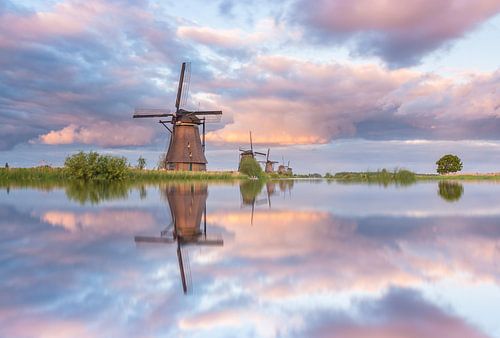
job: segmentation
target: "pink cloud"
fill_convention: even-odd
[[[98,122],[93,125],[80,127],[75,124],[71,124],[59,130],[53,130],[43,135],[40,135],[37,141],[46,144],[54,145],[79,143],[82,144],[97,144],[103,146],[115,146],[142,145],[150,143],[154,136],[154,131],[146,127],[133,124],[133,122],[127,123],[112,124],[111,122]]]
[[[402,139],[410,137],[453,139],[482,137],[497,138],[500,126],[491,122],[499,116],[500,97],[496,89],[500,81],[500,73],[475,74],[462,78],[446,78],[441,76],[402,69],[392,70],[372,64],[362,65],[328,63],[322,64],[275,56],[261,56],[241,69],[230,78],[219,79],[210,83],[212,87],[237,88],[236,92],[214,97],[213,105],[222,108],[228,121],[223,128],[209,133],[206,138],[212,142],[247,143],[249,130],[253,130],[255,143],[276,144],[303,144],[326,143],[338,138],[358,137],[363,138]]]
[[[440,48],[447,43],[462,36],[496,14],[500,11],[500,3],[495,0],[464,1],[458,0],[410,0],[406,1],[366,0],[345,1],[341,0],[320,0],[311,5],[309,1],[299,0],[294,8],[295,16],[304,24],[319,41],[329,40],[339,42],[348,39],[355,39],[355,53],[380,56],[393,65],[405,65],[418,63],[421,58],[426,54]]]

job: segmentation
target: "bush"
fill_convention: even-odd
[[[436,161],[437,167],[436,171],[440,174],[444,174],[461,171],[463,167],[463,165],[459,157],[455,155],[449,154],[442,156],[437,162]]]
[[[67,157],[64,164],[64,168],[67,176],[71,179],[75,179],[87,181],[96,180],[119,180],[124,179],[128,171],[126,158],[107,155],[101,155],[95,152],[83,153],[85,152],[80,152],[71,156]]]
[[[259,164],[255,159],[256,158],[248,157],[243,157],[240,162],[240,164],[239,171],[243,174],[247,175],[250,177],[261,177],[262,175],[262,170]]]

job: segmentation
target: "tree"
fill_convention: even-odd
[[[137,161],[137,169],[142,170],[145,168],[146,164],[146,160],[141,156],[140,156]]]
[[[463,166],[462,162],[458,156],[450,154],[449,154],[442,156],[436,163],[437,167],[436,171],[440,174],[444,174],[461,171],[463,167]]]
[[[262,170],[258,162],[252,157],[243,157],[240,162],[239,171],[244,174],[248,175],[250,177],[261,177],[262,175]]]
[[[6,167],[4,168],[9,169],[9,165],[6,161],[5,166]]]

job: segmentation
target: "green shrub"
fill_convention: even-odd
[[[239,171],[243,174],[247,175],[250,177],[261,177],[263,173],[261,168],[259,164],[255,159],[256,158],[248,157],[243,157],[240,162],[240,164]]]
[[[68,178],[87,181],[96,180],[105,181],[116,180],[120,180],[124,179],[128,172],[127,162],[125,158],[107,155],[101,155],[95,152],[84,153],[83,151],[66,158],[64,165],[65,172]]]
[[[436,171],[440,174],[444,174],[461,171],[463,167],[463,165],[459,157],[455,155],[449,154],[442,156],[436,163],[437,167]]]

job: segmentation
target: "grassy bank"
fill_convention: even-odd
[[[341,172],[337,173],[330,178],[327,179],[334,180],[343,183],[363,183],[376,184],[387,185],[391,184],[404,185],[408,185],[412,184],[416,182],[416,176],[413,172],[406,170],[402,169],[391,171],[385,170],[387,169],[383,169],[375,172]]]
[[[230,180],[247,178],[247,175],[242,175],[236,172],[213,172],[209,171],[203,172],[175,171],[153,170],[148,170],[128,169],[123,181],[130,182],[158,182],[172,180]],[[23,185],[42,184],[47,183],[48,186],[59,183],[63,183],[68,181],[72,181],[64,168],[39,167],[35,168],[0,168],[0,184],[12,184]]]
[[[452,180],[456,181],[456,180],[460,181],[462,180],[466,181],[485,180],[496,181],[500,181],[500,173],[482,174],[478,173],[476,174],[448,174],[444,175],[432,174],[416,174],[416,179],[420,181],[431,180]]]

